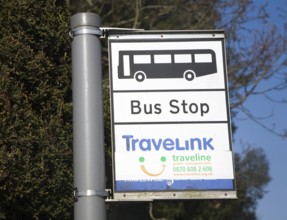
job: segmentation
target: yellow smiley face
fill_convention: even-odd
[[[164,171],[166,166],[165,165],[164,163],[162,166],[162,170],[161,168],[160,172],[156,173],[152,173],[147,170],[144,165],[140,165],[141,170],[147,175],[150,176],[155,176],[153,177],[161,175]],[[163,164],[166,160],[166,157],[164,156],[163,155],[160,159]],[[145,158],[141,156],[139,159],[139,160],[142,164],[143,162],[144,164]]]

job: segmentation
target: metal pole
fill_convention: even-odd
[[[99,28],[101,24],[101,19],[97,14],[89,13],[79,13],[71,17],[71,36],[73,37],[72,46],[72,59],[73,101],[73,144],[74,166],[74,174],[75,196],[77,200],[74,206],[74,220],[106,220],[106,215],[105,198],[107,194],[105,190],[105,172],[104,149],[103,103],[102,98],[102,66],[101,47],[99,38],[101,31]]]

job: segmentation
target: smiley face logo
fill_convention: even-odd
[[[161,175],[164,171],[166,166],[165,165],[164,163],[166,162],[166,157],[164,156],[163,155],[160,159],[160,160],[163,164],[162,165],[162,169],[157,173],[155,173],[149,172],[143,164],[141,165],[140,166],[141,169],[145,174],[149,176],[153,176],[153,177]],[[141,163],[144,163],[145,162],[145,158],[141,156],[139,159],[140,164]]]

